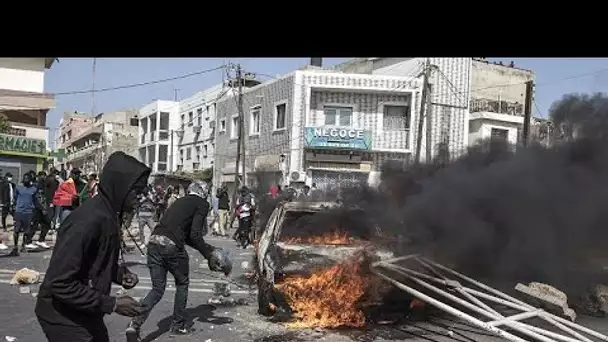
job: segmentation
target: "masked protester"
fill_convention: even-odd
[[[152,283],[152,289],[140,302],[150,311],[162,298],[165,291],[168,271],[173,275],[175,282],[175,294],[173,318],[171,332],[176,335],[186,335],[192,332],[191,328],[186,326],[186,309],[189,279],[189,257],[184,245],[189,245],[197,250],[207,259],[210,270],[229,274],[232,269],[232,264],[226,251],[209,245],[204,241],[204,237],[207,232],[206,221],[210,206],[206,200],[207,192],[207,184],[194,180],[187,189],[187,195],[178,199],[166,212],[154,230],[147,248],[147,265],[149,269]],[[149,315],[148,310],[144,315],[134,318],[127,329],[126,334],[128,342],[136,342],[140,340],[140,329]]]
[[[30,244],[25,246],[32,229],[31,225],[33,216],[35,210],[41,208],[38,202],[37,191],[37,187],[35,186],[30,172],[23,175],[22,185],[17,186],[15,190],[15,203],[14,226],[13,236],[14,238],[14,247],[10,255],[15,256],[19,256],[19,234],[24,233],[22,252],[27,248],[35,250],[36,246]]]
[[[108,330],[103,322],[104,315],[114,313],[130,317],[138,316],[145,312],[145,307],[129,296],[115,297],[110,295],[112,282],[122,285],[126,289],[133,288],[138,282],[138,277],[124,266],[119,264],[121,238],[119,217],[125,212],[134,210],[138,196],[145,187],[151,170],[134,158],[122,152],[114,152],[109,158],[103,169],[99,185],[99,195],[86,202],[71,213],[62,224],[60,235],[38,294],[35,312],[39,322],[49,342],[78,342],[82,341],[109,342]]]
[[[37,190],[36,194],[39,205],[34,211],[33,220],[32,218],[31,228],[28,234],[26,234],[26,248],[35,249],[33,248],[39,247],[45,249],[51,248],[45,243],[46,236],[51,227],[52,218],[49,207],[47,204],[47,200],[45,191],[46,179],[46,174],[44,171],[40,171],[37,176],[36,184]],[[37,242],[33,243],[33,237],[36,230],[40,230],[39,238]]]
[[[59,186],[59,171],[53,168],[51,168],[49,175],[46,177],[44,186],[45,192],[45,196],[46,202],[48,206],[48,213],[51,218],[51,228],[57,228],[58,215],[59,215],[57,208],[53,203],[54,194]]]
[[[10,173],[6,173],[5,178],[0,187],[0,194],[2,202],[2,217],[1,215],[2,222],[2,226],[5,231],[7,230],[6,220],[9,214],[14,217],[14,196],[16,185],[13,181],[13,175]]]

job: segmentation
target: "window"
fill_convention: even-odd
[[[257,106],[259,107],[255,107],[251,110],[250,123],[251,130],[250,134],[252,135],[259,134],[260,132],[260,123],[261,107]]]
[[[203,112],[202,108],[198,108],[200,109],[197,109],[197,126],[202,126],[202,112]]]
[[[383,115],[383,129],[389,131],[393,131],[406,130],[410,128],[410,111],[408,106],[404,105],[385,105]]]
[[[188,114],[188,126],[193,126],[193,113],[191,110]]]
[[[203,149],[203,157],[206,158],[207,158],[208,154],[208,145],[205,144],[203,147],[204,151]]]
[[[324,108],[325,120],[326,125],[347,127],[351,125],[351,120],[353,111],[352,107],[339,107],[327,106]]]
[[[199,163],[200,162],[201,154],[200,156],[201,151],[200,146],[197,146],[196,149],[196,159]]]
[[[491,128],[491,140],[494,141],[502,141],[507,142],[508,140],[508,130],[506,129]]]
[[[180,164],[183,164],[184,154],[183,148],[181,151],[180,149]]]
[[[139,125],[139,121],[138,118],[134,117],[136,118],[131,118],[130,121],[130,126],[137,126]]]
[[[206,107],[206,112],[205,116],[207,119],[210,115],[210,107],[208,104]]]
[[[220,122],[220,132],[226,132],[226,119],[221,119]]]
[[[275,125],[274,129],[276,130],[285,129],[286,125],[286,105],[287,104],[284,103],[276,105],[275,111]]]
[[[186,150],[186,160],[191,160],[191,152],[192,152],[190,147],[189,146]]]
[[[239,125],[238,116],[234,116],[232,117],[231,134],[231,139],[235,139],[239,137]]]
[[[180,126],[182,126],[183,127],[185,123],[185,116],[183,113],[180,117]]]

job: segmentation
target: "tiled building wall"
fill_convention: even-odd
[[[244,131],[246,142],[246,167],[253,170],[256,156],[288,154],[290,150],[290,141],[292,121],[294,81],[294,75],[291,74],[275,81],[263,84],[245,91],[243,101],[245,127]],[[216,128],[218,132],[216,143],[215,166],[216,172],[235,161],[237,148],[237,139],[231,139],[232,117],[238,113],[236,97],[232,96],[217,103],[217,117]],[[280,103],[286,103],[286,120],[284,129],[275,130],[275,106]],[[260,105],[260,135],[251,135],[251,108]],[[226,120],[226,130],[221,132],[221,120]]]

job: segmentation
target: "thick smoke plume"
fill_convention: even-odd
[[[379,190],[362,187],[340,190],[340,199],[348,206],[356,206],[366,212],[368,229],[379,229],[386,235],[401,237],[399,246],[392,246],[398,254],[420,253],[481,280],[512,287],[518,282],[540,281],[551,284],[569,293],[579,293],[592,284],[607,282],[601,268],[608,260],[608,98],[604,96],[569,95],[552,106],[552,120],[562,128],[562,139],[549,149],[535,145],[525,148],[486,142],[473,147],[463,157],[448,163],[436,161],[428,164],[405,168],[385,167]]]

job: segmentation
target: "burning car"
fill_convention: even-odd
[[[258,312],[263,315],[271,316],[280,312],[297,319],[294,324],[304,327],[334,327],[343,326],[360,327],[365,324],[365,318],[360,305],[373,282],[368,278],[373,276],[366,268],[372,261],[368,259],[381,260],[392,258],[392,253],[379,247],[372,242],[375,232],[367,222],[366,215],[361,209],[342,206],[332,202],[284,202],[277,205],[260,235],[256,240],[256,259],[258,290]]]

